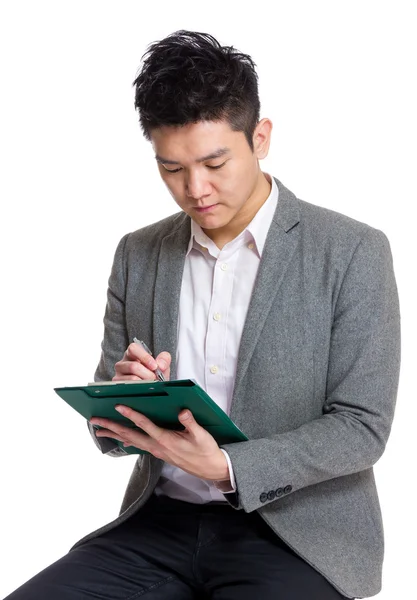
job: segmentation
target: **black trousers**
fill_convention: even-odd
[[[299,557],[273,533],[258,514],[235,510],[227,505],[196,505],[161,497],[152,497],[145,507],[121,525],[73,550],[20,587],[4,600],[72,600],[91,599],[114,600],[160,599],[171,600],[213,599],[218,600],[339,600],[344,597],[319,573]]]

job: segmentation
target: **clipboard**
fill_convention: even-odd
[[[194,381],[190,379],[167,381],[154,381],[98,382],[84,386],[54,388],[55,392],[68,404],[86,419],[90,420],[93,416],[108,418],[140,431],[131,421],[116,411],[114,407],[118,404],[122,404],[142,413],[159,426],[171,430],[182,430],[183,426],[178,419],[178,415],[181,410],[187,408],[191,411],[196,421],[212,435],[219,445],[227,443],[239,442],[248,440],[247,436],[238,428],[228,416],[204,390]],[[131,446],[127,447],[117,440],[113,440],[129,454],[146,454],[147,452]]]

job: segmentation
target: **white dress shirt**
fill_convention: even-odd
[[[179,307],[177,361],[177,379],[194,379],[226,413],[230,415],[230,408],[234,387],[238,353],[242,332],[267,234],[278,202],[278,188],[273,178],[265,174],[271,185],[271,193],[245,230],[220,250],[195,222],[191,220],[191,234],[184,267]],[[235,485],[232,466],[227,453],[223,451],[227,459],[232,487],[220,483],[216,484],[189,474],[179,468],[165,463],[155,491],[157,495],[164,494],[177,499],[199,504],[214,501],[226,501],[223,494],[235,490]]]

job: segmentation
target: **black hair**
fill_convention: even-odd
[[[227,121],[233,131],[243,131],[253,151],[253,132],[259,120],[260,106],[258,91],[258,79],[255,69],[255,64],[250,56],[239,52],[231,46],[222,46],[211,34],[180,30],[157,42],[152,43],[142,58],[143,65],[133,84],[135,87],[135,107],[139,113],[139,119],[145,138],[149,140],[152,129],[162,126],[180,126],[201,121]]]

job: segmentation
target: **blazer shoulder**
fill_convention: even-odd
[[[275,178],[279,191],[279,196],[277,209],[274,219],[286,232],[290,232],[294,227],[306,242],[310,241],[316,249],[337,250],[345,251],[352,247],[356,247],[361,240],[376,239],[387,242],[385,234],[379,230],[365,223],[334,210],[305,201],[298,197]]]
[[[155,240],[175,232],[180,227],[184,224],[184,222],[188,217],[182,210],[161,220],[150,224],[134,231],[129,234],[129,237],[134,240],[145,240],[149,238]]]
[[[385,245],[389,244],[385,233],[378,229],[368,224],[355,219],[339,212],[307,202],[298,198],[296,199],[299,204],[300,216],[300,224],[303,230],[304,235],[311,238],[318,245],[331,246],[344,252],[349,248],[354,249],[362,242],[369,240],[371,244],[378,242]]]
[[[175,234],[175,232],[183,226],[189,217],[182,211],[180,211],[161,220],[148,225],[126,234],[122,239],[120,243],[123,243],[127,252],[139,246],[143,249],[150,248],[154,249],[160,246],[162,239],[168,235]]]
[[[348,231],[352,234],[364,235],[368,229],[373,229],[370,225],[331,209],[314,204],[301,199],[297,198],[299,204],[301,216],[305,218],[301,219],[312,228],[318,228],[332,231],[336,229],[338,231],[343,230]]]

